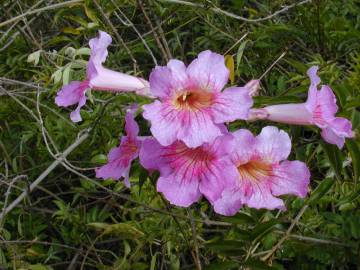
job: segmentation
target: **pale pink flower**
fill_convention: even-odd
[[[137,158],[139,154],[140,149],[143,138],[138,137],[139,129],[138,125],[134,119],[134,114],[138,108],[135,105],[130,108],[126,114],[125,119],[125,126],[126,136],[121,136],[121,141],[119,146],[111,149],[108,155],[108,163],[99,168],[96,169],[96,177],[106,179],[110,178],[118,180],[123,177],[125,185],[130,188],[129,175],[130,167],[133,160]]]
[[[149,84],[146,80],[133,76],[111,70],[104,67],[102,65],[106,59],[108,54],[107,48],[112,42],[111,36],[102,31],[99,31],[99,36],[90,40],[89,44],[91,51],[90,59],[87,65],[86,78],[83,82],[77,81],[73,81],[67,85],[64,86],[57,94],[55,101],[58,106],[67,107],[76,104],[78,104],[77,108],[71,113],[70,117],[73,122],[77,122],[81,121],[80,108],[86,104],[86,97],[85,93],[87,89],[93,89],[106,91],[123,92],[135,92],[140,95],[149,96]]]
[[[311,82],[308,93],[308,98],[305,103],[293,104],[284,104],[268,106],[260,109],[255,109],[251,110],[249,119],[252,120],[261,119],[265,119],[277,122],[299,125],[315,125],[322,129],[321,135],[326,142],[337,145],[341,149],[343,146],[346,138],[354,137],[354,135],[351,122],[345,118],[334,116],[338,110],[336,103],[336,98],[330,87],[326,85],[322,85],[319,91],[317,87],[320,82],[320,78],[316,74],[319,67],[314,66],[309,69],[307,73],[310,78]]]
[[[151,132],[161,145],[168,146],[178,140],[183,142],[189,147],[197,147],[205,143],[209,143],[222,134],[223,123],[234,121],[238,119],[247,119],[248,112],[253,103],[249,90],[245,87],[232,87],[222,90],[228,81],[229,76],[229,72],[224,63],[224,57],[210,51],[203,51],[198,56],[187,68],[182,61],[176,60],[170,60],[167,66],[157,66],[150,75],[150,88],[151,94],[159,99],[152,103],[143,106],[144,111],[143,117],[151,122]]]
[[[232,135],[225,135],[216,138],[211,144],[206,143],[196,148],[189,148],[182,141],[177,141],[168,146],[163,146],[153,138],[144,140],[140,153],[140,162],[142,166],[151,171],[156,170],[160,170],[160,176],[157,182],[157,190],[162,193],[170,203],[179,206],[186,207],[199,200],[202,194],[211,202],[214,202],[220,198],[222,190],[235,184],[238,173],[233,163],[231,162],[229,154],[233,145],[233,139]]]
[[[224,189],[220,198],[213,203],[216,212],[225,215],[234,215],[244,205],[254,208],[277,209],[286,210],[283,200],[275,196],[287,194],[292,194],[301,197],[305,197],[307,193],[310,177],[310,173],[305,163],[298,161],[287,161],[291,148],[291,142],[287,133],[272,126],[264,127],[258,136],[254,137],[250,131],[243,129],[237,131],[233,133],[235,140],[234,150],[231,155],[232,160],[238,171],[238,175],[236,183],[233,187]]]

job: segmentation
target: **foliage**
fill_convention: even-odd
[[[253,78],[259,78],[282,53],[287,53],[262,79],[261,96],[256,99],[256,107],[274,103],[298,102],[304,100],[309,82],[304,73],[311,64],[319,64],[322,80],[331,85],[336,93],[341,116],[352,119],[354,130],[358,132],[360,124],[360,9],[358,1],[315,0],[292,8],[270,19],[250,24],[212,11],[213,6],[249,18],[264,17],[296,1],[199,1],[206,7],[200,8],[164,1],[96,0],[81,2],[33,14],[2,27],[0,62],[0,146],[1,208],[12,201],[54,161],[53,152],[65,150],[77,137],[80,131],[91,128],[90,136],[67,157],[67,167],[59,165],[46,178],[19,206],[11,211],[1,222],[0,263],[5,269],[144,269],[194,269],[198,259],[204,269],[356,269],[360,267],[359,245],[360,241],[360,145],[358,140],[348,140],[343,151],[322,142],[318,130],[306,127],[279,125],[291,135],[293,144],[293,157],[306,162],[312,172],[310,196],[304,200],[286,197],[287,212],[269,211],[244,208],[236,216],[227,218],[214,214],[205,199],[188,209],[170,206],[155,190],[155,175],[149,175],[138,167],[131,172],[132,189],[128,191],[121,182],[95,180],[93,169],[106,161],[106,153],[118,143],[118,139],[123,133],[124,107],[135,101],[141,104],[144,100],[133,95],[101,93],[90,93],[90,102],[82,111],[83,122],[75,125],[69,121],[69,110],[58,108],[54,103],[55,92],[70,80],[84,77],[84,69],[89,53],[87,42],[100,29],[111,33],[114,40],[106,65],[116,70],[146,77],[154,66],[153,58],[144,44],[150,49],[160,66],[172,57],[189,62],[202,50],[208,49],[227,55],[227,61],[233,69],[234,83],[241,85]],[[3,22],[28,10],[54,5],[57,1],[4,1],[0,14]],[[239,121],[231,124],[229,128],[250,127],[255,132],[267,124],[262,122],[250,123]],[[285,232],[304,205],[308,207],[289,235]],[[286,240],[267,261],[261,261],[284,235]],[[139,115],[136,120],[144,127],[147,123]]]

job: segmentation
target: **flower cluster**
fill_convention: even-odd
[[[208,50],[202,52],[186,67],[184,63],[178,60],[170,60],[167,66],[156,66],[150,75],[149,81],[107,69],[102,66],[108,54],[107,47],[111,42],[110,36],[102,31],[99,36],[90,41],[91,55],[87,68],[87,79],[82,82],[72,82],[60,90],[56,98],[56,103],[60,106],[68,106],[78,103],[78,107],[71,114],[72,121],[81,121],[80,109],[86,102],[85,92],[89,88],[121,92],[132,92],[152,98],[154,102],[142,106],[142,117],[149,121],[152,136],[144,137],[139,136],[139,128],[134,118],[138,109],[135,104],[127,110],[125,129],[126,135],[121,138],[120,145],[112,149],[108,156],[108,163],[96,170],[96,177],[101,178],[124,179],[126,186],[130,187],[129,174],[132,161],[138,157],[141,165],[150,172],[159,171],[160,176],[157,182],[157,188],[171,204],[187,208],[203,196],[210,202],[217,213],[224,215],[235,215],[243,205],[254,208],[277,209],[286,210],[284,203],[278,196],[290,194],[300,197],[306,196],[310,179],[309,169],[304,162],[287,160],[291,150],[291,141],[288,133],[273,126],[264,127],[259,135],[253,135],[249,130],[241,129],[230,133],[226,123],[238,120],[268,120],[284,123],[306,125],[315,125],[321,128],[323,139],[341,148],[346,137],[352,137],[351,122],[344,118],[334,117],[337,110],[336,99],[330,87],[325,85],[317,89],[320,79],[316,74],[317,67],[310,68],[308,74],[311,80],[308,99],[305,103],[277,105],[254,109],[252,97],[257,94],[260,86],[258,80],[252,80],[243,87],[229,87],[224,89],[229,79],[229,72],[224,63],[224,57]]]

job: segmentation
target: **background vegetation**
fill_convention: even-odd
[[[76,125],[69,121],[69,110],[56,107],[54,103],[55,92],[71,79],[83,79],[89,52],[87,43],[100,29],[109,32],[113,38],[106,67],[147,78],[155,64],[163,65],[171,58],[178,58],[188,63],[201,51],[207,49],[227,55],[229,67],[234,59],[234,84],[242,85],[249,79],[262,77],[261,97],[256,99],[257,106],[275,103],[300,102],[305,99],[309,82],[306,76],[307,67],[318,64],[323,82],[330,84],[336,93],[341,116],[352,119],[354,130],[359,131],[360,119],[360,2],[356,0],[308,0],[296,5],[293,0],[260,1],[254,0],[198,1],[196,6],[180,1],[91,0],[87,1],[27,0],[16,1],[2,0],[0,4],[0,185],[1,194],[0,269],[7,269],[310,269],[360,269],[360,215],[360,153],[358,140],[348,140],[342,151],[321,141],[318,129],[278,125],[292,136],[292,157],[305,161],[312,171],[310,194],[305,200],[285,197],[288,211],[284,212],[244,208],[236,216],[229,218],[216,215],[205,200],[187,209],[170,206],[154,189],[156,178],[150,177],[138,166],[131,173],[133,187],[128,191],[121,182],[96,180],[93,169],[106,161],[106,153],[117,144],[123,132],[124,107],[134,101],[141,103],[146,101],[133,95],[92,92],[90,101],[82,111],[83,121]],[[61,159],[32,193],[28,192],[19,205],[7,213],[3,210],[24,191],[30,191],[30,185],[75,141],[78,145],[66,159]],[[230,129],[248,128],[257,133],[267,122],[246,123],[240,121],[231,124]],[[147,123],[138,115],[137,120],[145,131]],[[269,72],[264,72],[280,57]],[[246,18],[235,17],[224,11]]]

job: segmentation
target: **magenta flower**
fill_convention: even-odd
[[[206,143],[196,148],[189,148],[182,141],[177,141],[168,146],[163,146],[153,138],[144,140],[140,153],[140,162],[142,166],[151,171],[156,170],[160,170],[160,176],[157,182],[157,190],[162,193],[170,203],[179,206],[186,207],[199,200],[202,194],[211,202],[214,202],[221,197],[221,191],[226,188],[234,185],[237,178],[238,173],[229,156],[233,143],[233,137],[229,135],[217,137],[212,144]]]
[[[338,110],[336,103],[336,98],[330,87],[326,85],[322,85],[320,91],[316,86],[320,83],[320,79],[317,75],[318,66],[314,66],[309,69],[307,73],[311,80],[311,84],[308,93],[308,98],[305,103],[295,104],[285,104],[268,106],[261,109],[253,109],[250,113],[250,119],[266,119],[277,122],[300,125],[315,125],[322,129],[321,135],[325,141],[331,144],[336,144],[341,149],[343,146],[346,138],[354,137],[354,135],[351,122],[345,118],[334,116]]]
[[[99,31],[99,36],[90,40],[89,44],[91,51],[91,53],[86,72],[86,78],[83,82],[77,81],[73,81],[67,85],[66,85],[56,94],[55,103],[59,106],[67,107],[76,104],[78,104],[77,108],[71,113],[70,117],[73,122],[77,122],[81,121],[80,109],[85,105],[86,101],[85,91],[90,88],[104,91],[127,92],[134,91],[138,94],[143,95],[149,95],[149,84],[147,81],[140,78],[111,70],[103,67],[102,64],[106,59],[108,54],[107,47],[111,44],[112,40],[108,34],[102,31]]]
[[[142,138],[138,137],[139,129],[138,125],[134,119],[134,114],[137,109],[137,106],[133,106],[128,111],[125,117],[125,130],[127,135],[121,138],[120,146],[114,148],[109,152],[108,157],[108,163],[99,168],[96,169],[96,177],[106,179],[110,178],[118,180],[122,177],[124,178],[124,182],[127,187],[130,187],[129,176],[130,167],[132,161],[138,157],[142,141]]]
[[[154,69],[150,75],[150,90],[153,96],[160,98],[151,104],[143,106],[144,111],[142,116],[151,122],[151,132],[161,145],[168,146],[178,140],[183,142],[189,147],[197,147],[205,143],[209,143],[222,134],[222,126],[224,122],[230,122],[239,119],[247,119],[249,108],[254,104],[248,90],[246,87],[231,87],[221,91],[227,82],[229,77],[229,72],[224,63],[224,57],[210,51],[203,51],[198,56],[187,68],[182,61],[176,60],[170,60],[167,66],[159,66]]]
[[[242,129],[233,133],[235,140],[234,150],[232,154],[232,161],[237,166],[238,174],[236,184],[231,188],[224,189],[220,198],[213,203],[216,212],[225,215],[234,215],[244,204],[252,208],[281,209],[285,210],[284,201],[275,196],[287,194],[292,194],[301,197],[305,197],[307,193],[307,188],[309,184],[310,173],[305,163],[298,161],[290,161],[286,160],[290,153],[291,147],[291,142],[287,133],[274,127],[269,126],[264,128],[258,136],[254,137],[249,130]]]

